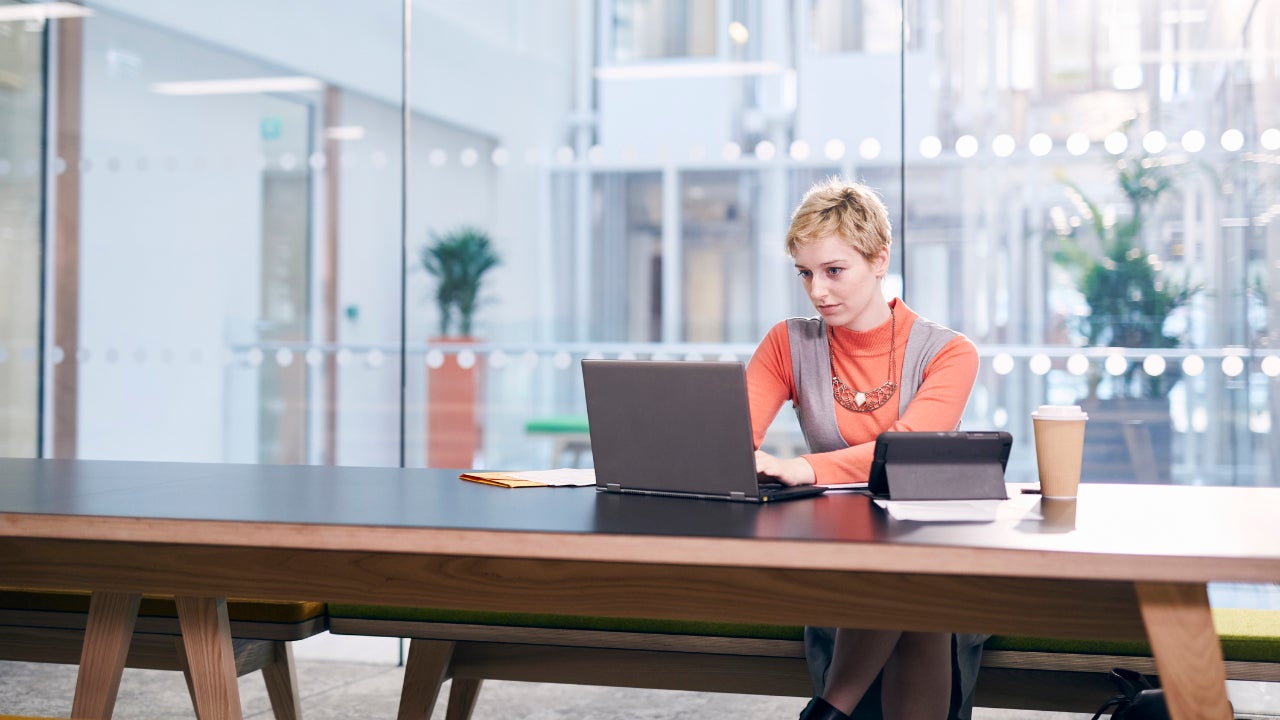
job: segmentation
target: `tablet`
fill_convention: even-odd
[[[1012,445],[1012,435],[1003,431],[954,431],[950,432],[885,432],[877,437],[868,485],[869,491],[874,495],[896,500],[952,499],[1007,499],[1004,472]]]

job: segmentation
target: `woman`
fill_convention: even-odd
[[[756,449],[757,470],[787,485],[846,483],[868,478],[876,436],[885,431],[943,431],[956,429],[978,372],[976,347],[964,336],[919,317],[899,299],[886,301],[881,286],[889,267],[891,232],[886,208],[870,188],[833,179],[810,190],[795,212],[785,246],[819,318],[785,320],[772,328],[755,352],[746,371],[756,448],[785,400],[794,404],[811,454],[783,459]],[[952,694],[952,642],[950,634],[843,629],[833,632],[806,628],[806,649],[815,682],[815,698],[801,715],[802,720],[838,720],[848,716],[879,675],[881,679],[881,702],[885,718],[939,720],[947,716]]]

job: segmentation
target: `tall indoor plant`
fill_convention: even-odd
[[[1118,161],[1115,178],[1123,203],[1114,213],[1106,212],[1075,183],[1065,183],[1086,217],[1063,236],[1054,260],[1073,275],[1090,313],[1078,319],[1077,329],[1087,346],[1157,349],[1178,347],[1183,340],[1168,321],[1173,313],[1188,302],[1195,290],[1188,282],[1175,280],[1163,268],[1164,261],[1144,247],[1143,233],[1162,195],[1174,185],[1168,169],[1142,155]],[[1099,479],[1124,479],[1169,480],[1172,433],[1167,395],[1180,374],[1177,363],[1168,363],[1162,373],[1146,374],[1140,362],[1129,362],[1125,372],[1111,381],[1109,397],[1100,397],[1099,388],[1105,376],[1095,367],[1089,376],[1088,395],[1082,402],[1091,413],[1085,473]]]
[[[485,275],[500,263],[500,257],[488,233],[474,226],[463,226],[443,233],[431,233],[431,243],[422,248],[420,258],[424,270],[435,279],[435,298],[439,315],[439,336],[430,339],[430,344],[474,345],[473,326],[475,313],[481,300],[480,293]],[[479,359],[465,367],[462,362],[450,362],[427,370],[427,465],[436,467],[471,468],[481,442],[477,408],[480,391],[481,363]]]

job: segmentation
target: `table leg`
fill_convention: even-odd
[[[191,597],[175,597],[198,718],[202,720],[242,720],[242,710],[239,696],[233,649],[225,598]]]
[[[140,599],[140,594],[92,592],[72,710],[72,718],[110,719],[113,711],[136,620]]]
[[[1145,627],[1150,641],[1164,693],[1173,720],[1229,720],[1233,715],[1227,696],[1225,668],[1219,639],[1213,625],[1206,585],[1183,583],[1136,583],[1135,586]]]
[[[456,642],[449,641],[437,641],[422,639],[412,639],[406,664],[401,698],[397,718],[401,720],[425,720],[430,717],[437,700],[441,684],[448,678]]]
[[[284,641],[275,641],[273,645],[274,656],[270,664],[262,668],[262,671],[276,720],[302,720],[300,696],[291,643]]]

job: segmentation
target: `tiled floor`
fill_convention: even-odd
[[[805,703],[804,699],[489,681],[483,688],[473,716],[474,720],[599,720],[696,718],[710,720],[778,720],[795,718]],[[297,664],[305,720],[349,720],[353,718],[394,718],[404,670],[395,666],[303,660]],[[0,713],[68,717],[75,683],[75,667],[0,662]],[[127,670],[123,679],[114,717],[120,720],[163,720],[194,718],[183,678],[176,672]],[[241,698],[246,718],[272,718],[261,676],[255,673],[240,679]],[[1040,720],[1088,719],[1085,715],[984,711],[977,714],[978,720],[1012,720],[1019,717]],[[438,703],[432,720],[443,720],[444,702]]]
[[[775,720],[796,718],[804,699],[490,681],[485,684],[473,716],[474,720],[620,720],[627,719]],[[298,660],[299,686],[306,720],[348,720],[354,718],[394,718],[404,670],[392,664],[308,659]],[[69,718],[76,668],[69,666],[0,662],[0,713]],[[120,720],[170,720],[194,718],[185,684],[177,672],[128,670],[123,678],[114,716]],[[240,679],[240,694],[246,718],[272,718],[261,675],[256,672]],[[981,709],[975,710],[975,720],[1088,720],[1088,715]],[[1244,713],[1243,699],[1263,700],[1280,709],[1280,687],[1263,686],[1263,695],[1256,689],[1233,688],[1233,697],[1242,718],[1277,718],[1280,714]],[[433,715],[433,720],[443,720],[443,701]]]
[[[473,716],[474,720],[604,720],[680,718],[707,720],[775,720],[796,718],[805,699],[490,681],[485,684]],[[293,644],[305,719],[394,718],[403,678],[399,641],[390,638],[338,637],[324,634]],[[69,717],[77,669],[71,666],[0,662],[0,714]],[[185,683],[178,672],[125,670],[114,715],[121,720],[170,720],[194,718]],[[1229,693],[1240,718],[1280,718],[1280,683],[1229,683]],[[1280,608],[1280,585],[1214,585],[1210,597],[1220,607]],[[261,674],[255,673],[239,680],[245,718],[272,718]],[[974,720],[1088,720],[1089,715],[977,708]],[[432,720],[444,720],[444,702],[440,702]]]

